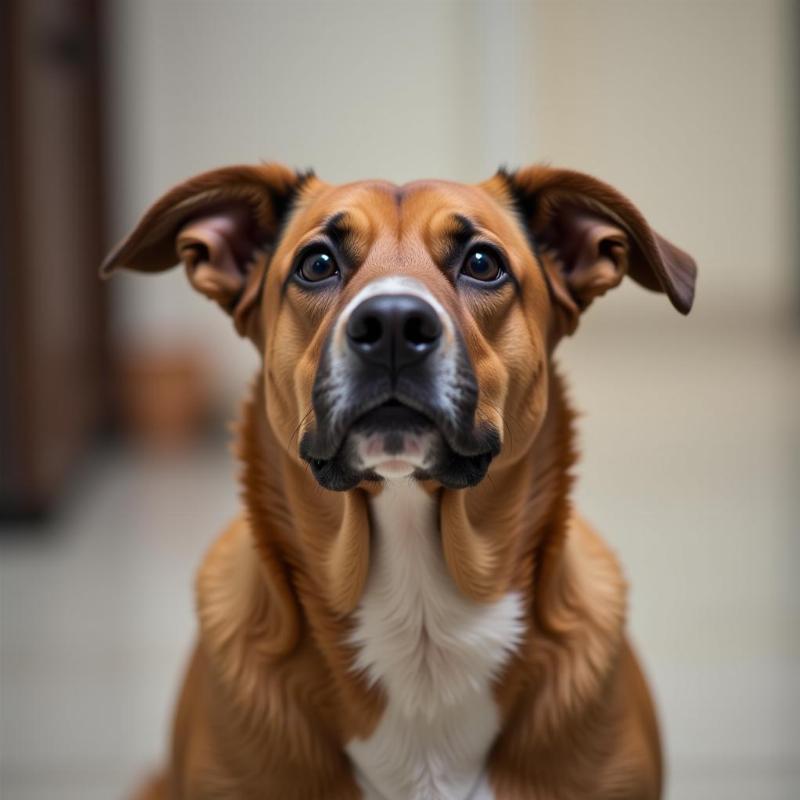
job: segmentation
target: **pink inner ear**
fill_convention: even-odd
[[[584,209],[566,208],[557,213],[553,226],[557,239],[556,245],[569,272],[591,270],[598,259],[620,254],[618,249],[612,254],[614,248],[626,249],[628,240],[623,229],[604,218]]]
[[[239,208],[195,219],[181,229],[176,240],[176,249],[179,257],[184,264],[190,281],[195,288],[213,299],[227,310],[244,288],[247,263],[252,256],[253,244],[247,237],[249,219],[246,209]]]
[[[551,231],[547,239],[549,245],[557,254],[559,262],[557,269],[548,271],[552,279],[560,284],[560,290],[555,293],[563,305],[567,294],[572,302],[566,304],[570,313],[586,308],[593,299],[619,284],[628,268],[628,238],[623,229],[588,210],[572,207],[564,207],[555,210]]]

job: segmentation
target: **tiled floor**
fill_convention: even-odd
[[[618,549],[632,585],[631,628],[658,694],[671,762],[669,797],[675,800],[796,800],[800,795],[800,593],[795,576],[800,565],[800,363],[797,340],[768,330],[709,331],[674,326],[648,337],[587,327],[561,358],[579,407],[587,413],[581,422],[583,450],[578,495],[580,506]],[[104,800],[121,797],[163,753],[171,704],[193,630],[191,578],[202,551],[237,506],[234,466],[222,444],[168,460],[121,452],[101,454],[79,479],[73,499],[46,531],[12,531],[0,544],[0,794],[3,800]]]

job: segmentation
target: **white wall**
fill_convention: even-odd
[[[114,232],[120,237],[168,186],[200,170],[227,163],[276,158],[296,167],[313,166],[322,177],[334,181],[383,176],[398,181],[427,176],[477,181],[505,162],[511,166],[540,159],[589,171],[613,183],[636,201],[658,230],[697,256],[701,271],[695,319],[734,321],[744,312],[777,313],[788,303],[796,210],[790,188],[798,170],[789,147],[796,108],[787,66],[791,48],[786,0],[732,0],[654,3],[631,0],[601,0],[522,3],[443,0],[428,2],[264,2],[181,0],[113,0],[109,34]],[[155,278],[121,277],[115,283],[120,337],[142,343],[182,338],[208,347],[233,397],[253,363],[252,355],[236,341],[227,321],[210,303],[191,295],[179,272]],[[592,312],[601,322],[672,320],[670,308],[629,285]]]

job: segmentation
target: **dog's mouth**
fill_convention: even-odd
[[[365,480],[372,481],[402,477],[420,480],[434,479],[450,488],[465,488],[483,479],[493,458],[500,450],[500,437],[494,429],[466,430],[455,426],[445,414],[412,397],[401,397],[394,393],[388,396],[365,399],[357,405],[335,426],[320,426],[304,435],[300,444],[300,455],[308,463],[315,478],[323,487],[334,490],[349,490]]]
[[[440,436],[431,418],[392,398],[369,411],[356,420],[346,435],[344,447],[349,450],[349,456],[356,466],[383,478],[408,476],[428,465],[439,442]]]

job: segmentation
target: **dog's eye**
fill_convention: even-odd
[[[299,276],[304,280],[308,282],[318,282],[336,275],[339,271],[336,261],[330,253],[324,250],[320,250],[307,254],[302,260],[297,271]]]
[[[485,282],[490,282],[498,280],[503,274],[503,268],[497,255],[487,248],[476,248],[469,253],[464,261],[461,270],[461,274],[478,281]]]

